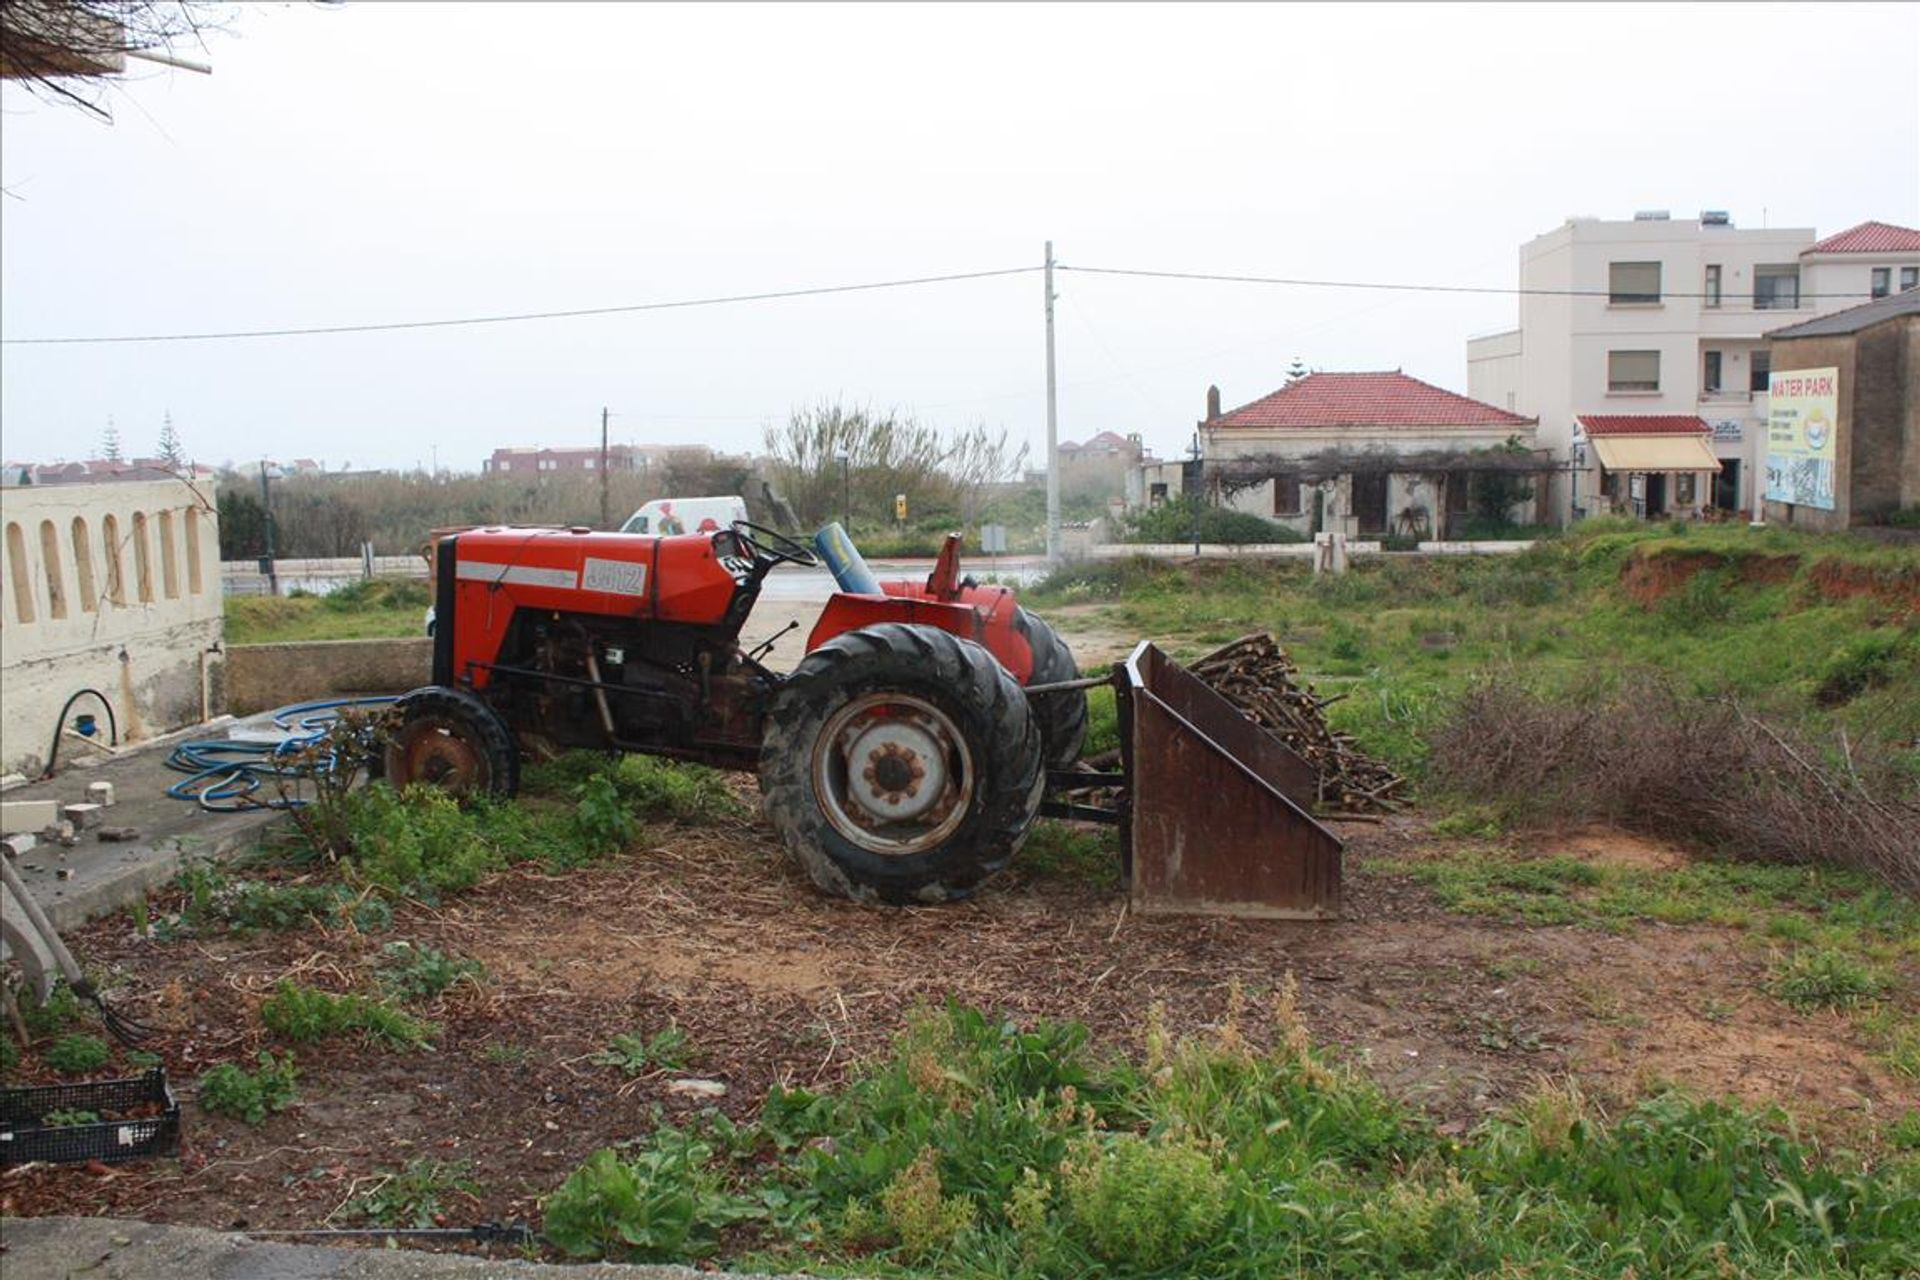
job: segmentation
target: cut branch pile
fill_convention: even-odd
[[[1201,658],[1188,669],[1248,718],[1270,731],[1310,765],[1318,781],[1317,807],[1324,812],[1371,813],[1390,811],[1403,805],[1406,780],[1386,765],[1361,752],[1351,737],[1330,728],[1324,709],[1346,695],[1323,698],[1301,680],[1295,663],[1268,633],[1249,635]]]

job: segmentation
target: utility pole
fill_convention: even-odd
[[[608,408],[603,406],[601,421],[601,436],[599,462],[600,508],[600,527],[603,531],[611,528],[610,513],[610,496],[608,426],[610,414]]]
[[[275,557],[274,534],[274,521],[271,505],[269,481],[269,464],[264,456],[260,464],[260,476],[262,496],[264,552],[260,564],[261,571],[267,576],[269,595],[277,597],[279,593]]]
[[[1047,471],[1047,519],[1046,546],[1048,562],[1057,562],[1061,553],[1061,522],[1057,419],[1054,314],[1055,294],[1053,282],[1054,264],[1053,246],[1050,240],[1045,243],[1044,287],[1045,297],[1046,361]]]

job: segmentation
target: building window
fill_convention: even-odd
[[[1690,507],[1694,505],[1696,500],[1696,473],[1686,472],[1675,476],[1674,489],[1675,502],[1677,506]]]
[[[1703,391],[1710,394],[1722,391],[1723,353],[1717,350],[1709,350],[1704,353]]]
[[[1704,295],[1703,302],[1707,308],[1717,308],[1721,305],[1722,285],[1722,268],[1720,264],[1710,264],[1705,267]]]
[[[1888,296],[1891,291],[1891,267],[1876,267],[1871,269],[1871,297],[1876,299]]]
[[[1751,356],[1750,383],[1750,392],[1757,394],[1768,394],[1770,389],[1770,350],[1754,350]]]
[[[597,460],[590,457],[583,460],[583,464],[584,468],[590,470],[595,469]]]
[[[1660,352],[1656,350],[1630,350],[1608,352],[1608,392],[1657,392],[1660,386],[1659,377]]]
[[[1797,309],[1799,305],[1799,268],[1795,265],[1762,265],[1755,268],[1753,302],[1755,310]]]
[[[1661,263],[1656,262],[1614,262],[1610,264],[1609,302],[1613,305],[1635,305],[1658,304],[1661,300]]]
[[[1301,512],[1300,481],[1298,476],[1279,476],[1273,480],[1273,515],[1278,516],[1298,516]]]
[[[1904,292],[1920,286],[1920,266],[1907,266],[1900,269],[1900,290]]]

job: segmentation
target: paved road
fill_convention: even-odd
[[[0,1218],[0,1242],[5,1246],[5,1280],[415,1280],[698,1280],[735,1275],[737,1280],[776,1280],[770,1277],[698,1271],[678,1266],[553,1265],[402,1249],[328,1247],[282,1243],[235,1234],[114,1219],[60,1218]]]

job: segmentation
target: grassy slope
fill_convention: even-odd
[[[1349,693],[1329,714],[1376,752],[1417,773],[1425,763],[1424,735],[1452,693],[1482,673],[1503,672],[1561,694],[1598,690],[1627,670],[1651,667],[1690,692],[1732,693],[1776,716],[1823,721],[1890,742],[1912,742],[1920,733],[1920,623],[1880,598],[1823,599],[1813,581],[1821,562],[1840,563],[1866,573],[1920,572],[1920,552],[1859,542],[1737,527],[1593,526],[1515,557],[1361,562],[1345,577],[1316,579],[1302,564],[1124,562],[1067,572],[1029,595],[1037,608],[1087,602],[1109,602],[1105,623],[1157,639],[1178,655],[1191,655],[1257,629],[1273,630],[1323,692]],[[1712,567],[1650,606],[1635,602],[1620,585],[1629,558],[1699,552],[1730,560],[1733,567]],[[1815,698],[1823,683],[1866,648],[1886,653],[1871,661],[1873,685],[1837,707],[1822,707]],[[1742,558],[1789,557],[1791,577],[1772,583],[1739,580]]]
[[[431,601],[426,582],[407,579],[377,579],[350,585],[324,597],[305,595],[285,597],[228,597],[225,603],[226,642],[239,645],[324,640],[415,637],[424,635],[424,611]]]

